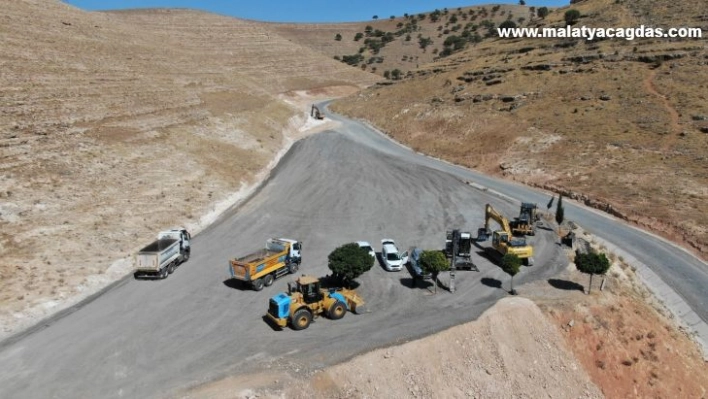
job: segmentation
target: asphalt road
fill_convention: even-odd
[[[339,245],[358,240],[369,240],[380,251],[379,239],[392,237],[403,249],[412,245],[441,249],[446,228],[461,228],[473,231],[482,224],[484,203],[490,203],[507,215],[518,213],[518,205],[464,183],[472,180],[519,198],[545,203],[548,198],[527,188],[489,178],[412,153],[356,122],[345,121],[341,128],[313,136],[296,143],[260,190],[244,205],[228,212],[216,223],[194,238],[192,258],[165,281],[123,280],[98,297],[23,334],[0,343],[0,398],[153,397],[172,396],[186,387],[231,374],[268,369],[276,374],[283,369],[301,372],[333,364],[371,349],[410,340],[475,318],[507,293],[509,278],[483,256],[474,256],[480,272],[458,271],[454,295],[440,289],[435,296],[423,288],[410,288],[410,274],[385,272],[378,264],[360,279],[360,294],[366,299],[368,312],[361,315],[348,314],[340,321],[318,319],[306,331],[275,331],[262,320],[270,296],[285,290],[289,275],[259,293],[227,283],[227,259],[261,248],[268,237],[287,236],[304,241],[302,273],[325,275],[327,254]],[[536,266],[524,268],[514,280],[517,286],[531,280],[549,279],[567,264],[549,231],[535,237]],[[607,234],[616,234],[622,243],[634,237],[642,243],[652,239],[605,218],[600,218],[569,203],[566,211],[570,219],[590,218],[586,227]],[[666,251],[673,265],[691,261],[680,251]],[[646,244],[649,258],[663,247],[659,244]]]
[[[621,220],[571,201],[564,201],[566,220],[571,220],[579,224],[587,231],[609,243],[618,252],[631,260],[632,265],[641,268],[640,272],[652,289],[674,314],[678,315],[686,325],[693,329],[704,347],[704,357],[708,358],[708,265],[689,252],[666,240],[629,225]],[[421,155],[414,157],[410,156],[410,150],[399,145],[381,134],[368,134],[369,129],[356,122],[331,114],[332,119],[341,121],[346,126],[343,130],[360,143],[374,148],[385,149],[386,153],[393,157],[403,157],[410,162],[444,172],[464,181],[478,185],[518,200],[537,203],[541,206],[548,203],[552,196],[539,190],[511,182],[491,177],[457,166],[446,163]]]

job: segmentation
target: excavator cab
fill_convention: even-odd
[[[493,231],[492,241],[492,245],[496,248],[500,246],[500,244],[504,243],[508,243],[509,238],[507,233],[500,231],[495,231],[494,233]]]

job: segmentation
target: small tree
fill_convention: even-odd
[[[390,79],[390,72],[389,70],[385,70],[383,73],[383,77],[387,79]]]
[[[418,41],[419,47],[425,51],[427,47],[433,43],[432,39],[429,37],[425,38],[421,36],[420,36]]]
[[[342,35],[338,33],[335,36],[335,40],[337,41],[341,41],[342,39]]]
[[[560,195],[558,201],[556,210],[555,219],[558,224],[559,230],[559,236],[561,231],[561,226],[564,220],[564,208],[562,202],[562,195]]]
[[[391,76],[393,80],[397,80],[401,79],[402,71],[398,69],[394,69],[391,73]]]
[[[517,27],[516,23],[514,21],[508,20],[506,20],[500,24],[499,27],[501,29],[513,29]]]
[[[525,0],[519,0],[519,5],[521,6],[525,6],[526,4]]]
[[[516,254],[507,253],[502,257],[501,262],[501,267],[503,271],[511,276],[511,288],[509,292],[513,295],[516,295],[516,292],[513,287],[513,277],[519,273],[522,261]]]
[[[356,33],[354,37],[354,41],[358,41],[363,38],[364,34],[360,32]]]
[[[537,9],[537,16],[540,18],[545,19],[546,15],[547,17],[549,13],[549,11],[547,7],[541,7]]]
[[[373,20],[377,20],[378,19],[378,15],[374,15],[372,18]]]
[[[437,292],[438,278],[438,274],[443,271],[449,270],[450,265],[447,259],[444,254],[440,251],[430,250],[426,250],[421,253],[420,261],[421,265],[424,272],[431,274],[435,282],[435,292]]]
[[[588,294],[590,294],[592,285],[592,278],[594,274],[603,275],[610,269],[610,262],[603,252],[600,254],[596,253],[576,253],[575,264],[579,271],[590,275],[590,282],[588,290]]]
[[[581,14],[578,10],[573,9],[569,9],[564,15],[564,18],[567,25],[572,25],[576,23],[580,18]]]
[[[362,248],[357,243],[349,243],[337,248],[328,255],[328,266],[337,280],[344,285],[348,285],[353,280],[357,278],[373,267],[375,259],[370,255],[366,249]]]

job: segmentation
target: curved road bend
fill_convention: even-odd
[[[708,264],[685,250],[666,240],[629,225],[623,221],[606,214],[578,204],[572,201],[564,202],[566,210],[566,218],[576,222],[589,232],[602,239],[632,262],[640,271],[651,287],[673,312],[679,315],[683,321],[697,332],[704,348],[704,357],[708,355]],[[335,114],[329,114],[331,118],[341,122],[345,127],[342,131],[359,143],[385,151],[391,156],[401,157],[412,163],[425,166],[448,173],[462,180],[472,182],[517,200],[546,204],[550,199],[549,195],[538,190],[512,182],[490,177],[465,168],[441,162],[420,154],[413,155],[410,150],[391,140],[379,132],[372,134],[372,129],[358,122],[354,122]]]
[[[258,293],[226,284],[226,260],[261,247],[268,236],[290,236],[304,241],[303,273],[326,275],[327,254],[338,245],[357,240],[368,240],[379,250],[380,238],[393,238],[403,247],[441,248],[446,228],[474,229],[482,223],[484,204],[489,202],[506,214],[519,212],[516,204],[465,184],[462,180],[474,180],[510,195],[544,203],[544,195],[509,183],[484,180],[471,172],[412,153],[358,123],[347,121],[341,127],[297,142],[257,193],[241,207],[226,213],[219,221],[195,237],[192,258],[164,281],[122,281],[88,304],[42,323],[42,327],[0,342],[0,398],[149,397],[173,396],[183,388],[232,374],[268,369],[276,375],[283,369],[305,371],[337,363],[364,351],[417,338],[474,319],[506,293],[499,286],[507,287],[508,277],[483,257],[475,256],[480,272],[458,272],[456,294],[429,295],[426,289],[411,288],[409,273],[387,273],[378,265],[360,278],[360,293],[367,301],[368,314],[347,316],[338,322],[319,318],[307,331],[273,331],[262,319],[269,297],[285,289],[289,277]],[[537,266],[524,269],[517,279],[519,283],[553,276],[567,265],[550,232],[534,237]],[[569,216],[587,226],[575,213],[577,208],[568,203]]]

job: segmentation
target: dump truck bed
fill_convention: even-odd
[[[256,252],[234,259],[235,262],[244,264],[249,263],[261,263],[264,259],[272,257],[272,256],[280,253],[284,251],[274,251],[266,249],[263,249]]]
[[[158,271],[171,262],[180,254],[179,249],[179,240],[168,238],[158,239],[142,249],[137,255],[136,270],[141,271]]]

